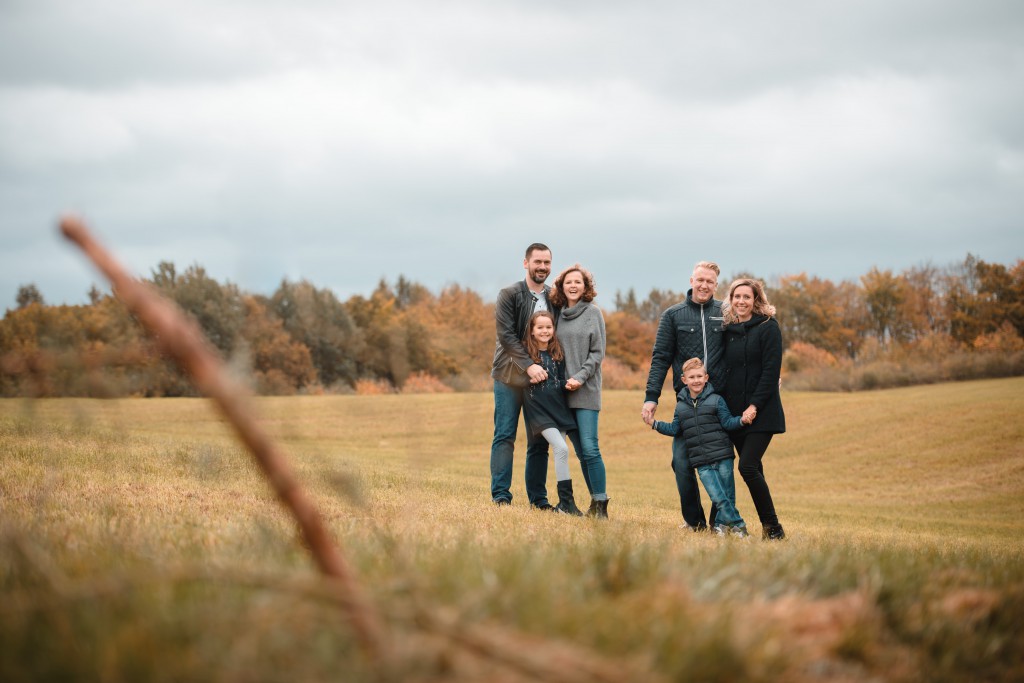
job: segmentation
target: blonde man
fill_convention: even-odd
[[[677,395],[683,388],[681,369],[685,360],[695,357],[700,358],[708,373],[713,386],[724,386],[722,301],[714,299],[720,273],[719,265],[710,261],[700,261],[694,266],[686,299],[663,312],[656,337],[641,415],[646,424],[652,425],[667,373],[672,372],[674,389]],[[695,531],[705,530],[707,525],[693,468],[688,461],[684,441],[680,435],[673,440],[672,468],[675,474],[682,514],[686,526]],[[713,526],[717,510],[712,502],[710,520]]]

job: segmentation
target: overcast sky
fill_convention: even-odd
[[[600,303],[610,307],[616,290],[685,289],[692,263],[705,257],[722,263],[724,276],[746,271],[767,279],[800,271],[834,280],[857,279],[873,266],[896,271],[926,263],[946,267],[970,254],[1007,265],[1024,256],[1024,4],[1017,0],[627,2],[535,0],[447,1],[209,0],[0,0],[0,310],[13,306],[18,285],[34,282],[49,303],[82,303],[92,282],[108,289],[95,271],[56,231],[60,214],[77,212],[134,273],[147,277],[162,259],[184,268],[195,263],[251,292],[270,294],[285,277],[331,288],[341,297],[369,293],[380,279],[405,276],[434,290],[456,282],[492,299],[498,288],[522,277],[523,249],[534,240],[550,244],[556,270],[578,259],[596,273]]]

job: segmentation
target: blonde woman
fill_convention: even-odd
[[[725,384],[721,389],[731,413],[741,414],[748,425],[730,435],[739,457],[739,471],[748,488],[762,525],[762,538],[766,540],[783,540],[785,533],[776,513],[770,490],[764,476],[763,457],[774,435],[785,432],[785,419],[779,391],[779,381],[782,362],[782,336],[775,314],[775,307],[768,302],[762,282],[749,278],[733,280],[723,309]]]

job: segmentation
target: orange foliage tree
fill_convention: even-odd
[[[787,343],[803,342],[825,350],[831,354],[849,356],[855,353],[861,341],[860,333],[864,328],[864,308],[859,299],[856,286],[847,282],[837,284],[801,273],[781,278],[777,287],[769,288],[769,297],[777,309],[777,317],[784,331]]]
[[[292,394],[316,381],[317,376],[308,347],[292,339],[284,328],[283,321],[269,313],[268,308],[252,295],[243,298],[246,309],[246,313],[241,333],[248,347],[256,390],[260,393],[271,395],[285,395]]]
[[[196,264],[180,273],[172,263],[163,262],[152,272],[151,283],[189,312],[224,356],[247,362],[258,392],[287,394],[307,390],[402,391],[486,390],[495,341],[494,306],[472,290],[451,284],[436,294],[400,275],[394,286],[382,279],[370,295],[341,300],[331,291],[306,282],[283,282],[269,298],[245,293],[231,283],[218,283]],[[970,255],[961,263],[942,269],[925,264],[897,274],[873,268],[856,282],[833,282],[802,273],[783,277],[769,289],[787,344],[787,371],[794,375],[818,369],[835,376],[863,363],[904,363],[923,356],[937,358],[963,353],[1020,355],[1024,337],[1024,260],[1010,266],[985,262]],[[22,285],[14,308],[0,322],[0,392],[4,395],[161,396],[190,395],[195,391],[173,364],[163,359],[119,301],[92,288],[87,306],[47,306],[35,285]],[[607,311],[607,385],[634,389],[644,383],[661,311],[685,297],[672,291],[654,290],[641,302],[631,289],[626,296],[615,294],[617,310]]]

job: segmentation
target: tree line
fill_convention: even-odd
[[[383,279],[369,296],[355,295],[342,302],[332,291],[305,281],[285,281],[269,296],[248,293],[229,282],[217,282],[198,264],[179,272],[173,263],[161,262],[146,281],[189,313],[238,375],[259,394],[475,391],[488,389],[495,334],[493,305],[472,290],[453,284],[436,293],[401,276],[392,284]],[[857,281],[835,282],[801,273],[766,283],[785,336],[784,378],[792,388],[847,390],[954,379],[1024,374],[1024,260],[1008,266],[967,256],[964,261],[947,267],[917,266],[899,273],[873,268]],[[0,393],[4,396],[187,396],[195,393],[185,377],[158,350],[116,298],[92,288],[86,305],[49,305],[31,283],[18,289],[15,309],[8,309],[0,325]],[[604,376],[606,388],[640,389],[644,385],[660,313],[685,297],[686,287],[678,291],[654,289],[641,301],[633,290],[615,293],[614,308],[605,310],[608,339]],[[729,279],[723,278],[717,296],[724,297]]]

